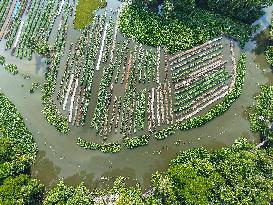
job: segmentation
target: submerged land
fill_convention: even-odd
[[[141,1],[137,0],[120,2],[115,0],[102,1],[34,0],[5,0],[0,3],[0,79],[0,204],[198,204],[270,204],[273,200],[273,170],[272,155],[273,119],[273,76],[272,72],[273,52],[272,46],[273,32],[271,24],[273,5],[272,1],[242,1],[187,0]]]

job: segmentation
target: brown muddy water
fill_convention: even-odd
[[[266,61],[263,53],[268,33],[265,29],[267,28],[270,22],[271,18],[272,7],[266,9],[266,15],[257,22],[262,23],[262,27],[254,38],[245,46],[244,50],[247,54],[247,71],[243,91],[240,97],[225,114],[201,127],[187,131],[177,131],[176,134],[162,141],[157,141],[151,137],[150,145],[133,150],[129,150],[123,149],[119,154],[106,154],[96,151],[84,150],[76,145],[76,139],[80,136],[91,136],[93,133],[88,126],[72,129],[68,135],[61,135],[55,129],[45,121],[41,112],[42,108],[40,90],[30,95],[29,90],[32,82],[43,82],[44,78],[45,67],[44,60],[37,55],[30,61],[20,60],[10,56],[10,52],[6,52],[3,45],[4,41],[0,45],[0,54],[6,57],[7,63],[13,63],[18,65],[20,74],[16,76],[12,76],[1,67],[0,70],[0,88],[15,105],[24,118],[27,127],[33,134],[38,146],[39,150],[36,162],[32,167],[32,176],[39,179],[48,187],[50,187],[57,183],[59,179],[63,178],[67,184],[76,186],[83,180],[88,187],[100,186],[108,180],[100,180],[101,177],[106,177],[113,178],[117,176],[129,177],[138,181],[146,188],[150,185],[150,177],[156,171],[165,171],[171,159],[175,157],[179,151],[201,146],[212,149],[228,146],[232,144],[237,137],[244,136],[256,144],[259,140],[259,136],[250,131],[249,123],[246,117],[246,109],[255,102],[254,97],[259,91],[258,85],[266,83],[273,84],[273,76],[272,71]],[[70,21],[69,42],[74,42],[78,37],[80,33],[72,30],[72,21]],[[116,9],[117,4],[109,2],[108,8]],[[23,79],[22,74],[27,74],[31,77],[29,80]],[[173,143],[179,140],[181,141],[178,146]]]

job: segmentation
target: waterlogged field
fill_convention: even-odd
[[[242,105],[249,106],[253,101],[252,97],[258,89],[251,81],[263,82],[268,80],[264,74],[256,68],[253,61],[254,55],[248,53],[245,58],[235,42],[224,36],[219,36],[189,50],[170,55],[166,48],[145,46],[125,37],[119,31],[118,20],[124,4],[114,1],[109,1],[107,7],[98,11],[94,18],[93,23],[80,31],[75,31],[73,27],[76,5],[74,1],[54,0],[45,1],[35,0],[30,1],[4,0],[0,9],[1,22],[0,20],[1,55],[5,57],[5,65],[15,64],[18,68],[10,66],[5,69],[20,75],[13,77],[1,69],[0,73],[1,79],[0,86],[5,94],[10,97],[24,117],[37,142],[40,151],[36,165],[33,168],[33,174],[49,185],[60,176],[67,177],[67,181],[73,184],[78,180],[95,180],[102,175],[108,176],[123,175],[137,178],[141,181],[156,169],[164,169],[168,161],[179,150],[197,146],[217,147],[232,143],[237,136],[244,135],[254,140],[244,116],[236,115],[244,110]],[[244,66],[245,61],[248,69],[244,83]],[[246,84],[238,101],[231,105],[240,95],[243,84]],[[242,126],[234,128],[235,118]],[[227,110],[226,114],[210,122],[207,122],[222,114]],[[224,109],[217,107],[220,103],[225,105]],[[22,74],[27,75],[30,79],[22,78]],[[114,155],[104,153],[119,153]],[[194,129],[180,132],[189,128]]]

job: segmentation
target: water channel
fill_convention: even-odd
[[[50,187],[57,183],[59,179],[63,178],[67,184],[76,186],[83,180],[88,187],[100,186],[105,182],[106,184],[108,180],[102,180],[101,177],[109,177],[110,179],[116,176],[122,176],[137,180],[145,188],[149,187],[151,174],[157,171],[165,171],[171,159],[175,157],[179,151],[201,146],[212,149],[228,146],[233,143],[236,138],[243,136],[256,143],[259,141],[259,136],[251,132],[247,116],[246,109],[255,102],[254,97],[259,91],[258,84],[273,84],[273,76],[272,71],[266,62],[263,54],[265,39],[268,35],[267,28],[271,20],[271,14],[273,7],[266,8],[266,15],[256,22],[262,24],[261,28],[252,40],[248,42],[243,51],[247,53],[247,71],[243,91],[240,97],[225,114],[201,127],[187,131],[177,131],[176,134],[162,141],[157,141],[153,138],[147,146],[132,150],[123,149],[119,154],[104,154],[99,151],[95,151],[85,150],[76,145],[76,141],[77,137],[90,135],[90,130],[89,126],[72,129],[67,135],[61,135],[50,125],[45,120],[41,112],[42,108],[41,95],[40,91],[30,94],[29,91],[32,82],[36,82],[43,83],[45,68],[44,60],[35,55],[31,61],[20,60],[10,55],[10,53],[4,50],[4,41],[0,45],[0,54],[5,56],[7,63],[13,63],[17,65],[19,69],[19,75],[13,76],[8,73],[2,68],[0,70],[0,88],[15,105],[24,118],[27,127],[33,134],[38,146],[39,150],[36,162],[32,167],[32,176],[39,179],[48,187]],[[72,22],[70,19],[70,27],[68,43],[75,41],[80,34],[72,29]],[[108,8],[117,9],[116,1],[109,1]],[[31,77],[29,80],[23,78],[20,74],[27,74]],[[181,140],[180,145],[173,145],[177,140]]]

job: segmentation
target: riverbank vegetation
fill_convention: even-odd
[[[121,149],[121,145],[117,142],[112,143],[108,143],[100,144],[92,142],[88,142],[85,140],[81,138],[78,138],[77,140],[77,144],[81,147],[86,148],[84,149],[98,150],[102,151],[104,153],[116,153],[120,151]]]
[[[4,66],[5,70],[12,74],[13,75],[19,74],[18,73],[18,67],[16,65],[12,64],[5,64]]]
[[[162,174],[157,173],[151,178],[155,189],[154,195],[162,198],[161,204],[239,204],[243,203],[252,204],[266,204],[273,200],[272,189],[273,182],[272,173],[273,168],[272,163],[272,149],[266,150],[258,149],[253,145],[248,143],[246,139],[239,139],[233,144],[231,148],[224,148],[213,151],[209,151],[203,148],[192,149],[181,153],[177,158],[172,161],[167,172]]]
[[[36,155],[37,148],[32,135],[25,126],[23,119],[16,109],[14,105],[5,97],[3,93],[0,93],[0,204],[39,204],[42,198],[44,190],[44,186],[40,184],[38,180],[29,178],[29,174],[30,166],[34,163]]]
[[[12,74],[13,75],[14,75],[18,74],[19,70],[18,72],[18,67],[16,65],[12,64],[6,64],[5,57],[1,55],[0,56],[0,65],[2,65],[6,71]]]
[[[106,0],[79,0],[77,3],[76,12],[74,21],[74,25],[75,29],[82,29],[89,25],[91,23],[92,23],[95,17],[95,11],[100,8],[104,8],[106,6],[107,2]]]
[[[264,141],[269,141],[271,145],[273,142],[273,86],[267,85],[263,85],[259,88],[261,88],[261,93],[256,98],[256,104],[253,111],[250,115],[251,128],[253,132],[257,132],[261,134],[261,136]]]
[[[273,20],[272,18],[271,23],[269,26],[269,39],[271,43],[270,44],[267,48],[265,52],[265,56],[268,63],[269,64],[270,64],[272,68],[273,66],[273,48],[272,44],[273,36]]]

